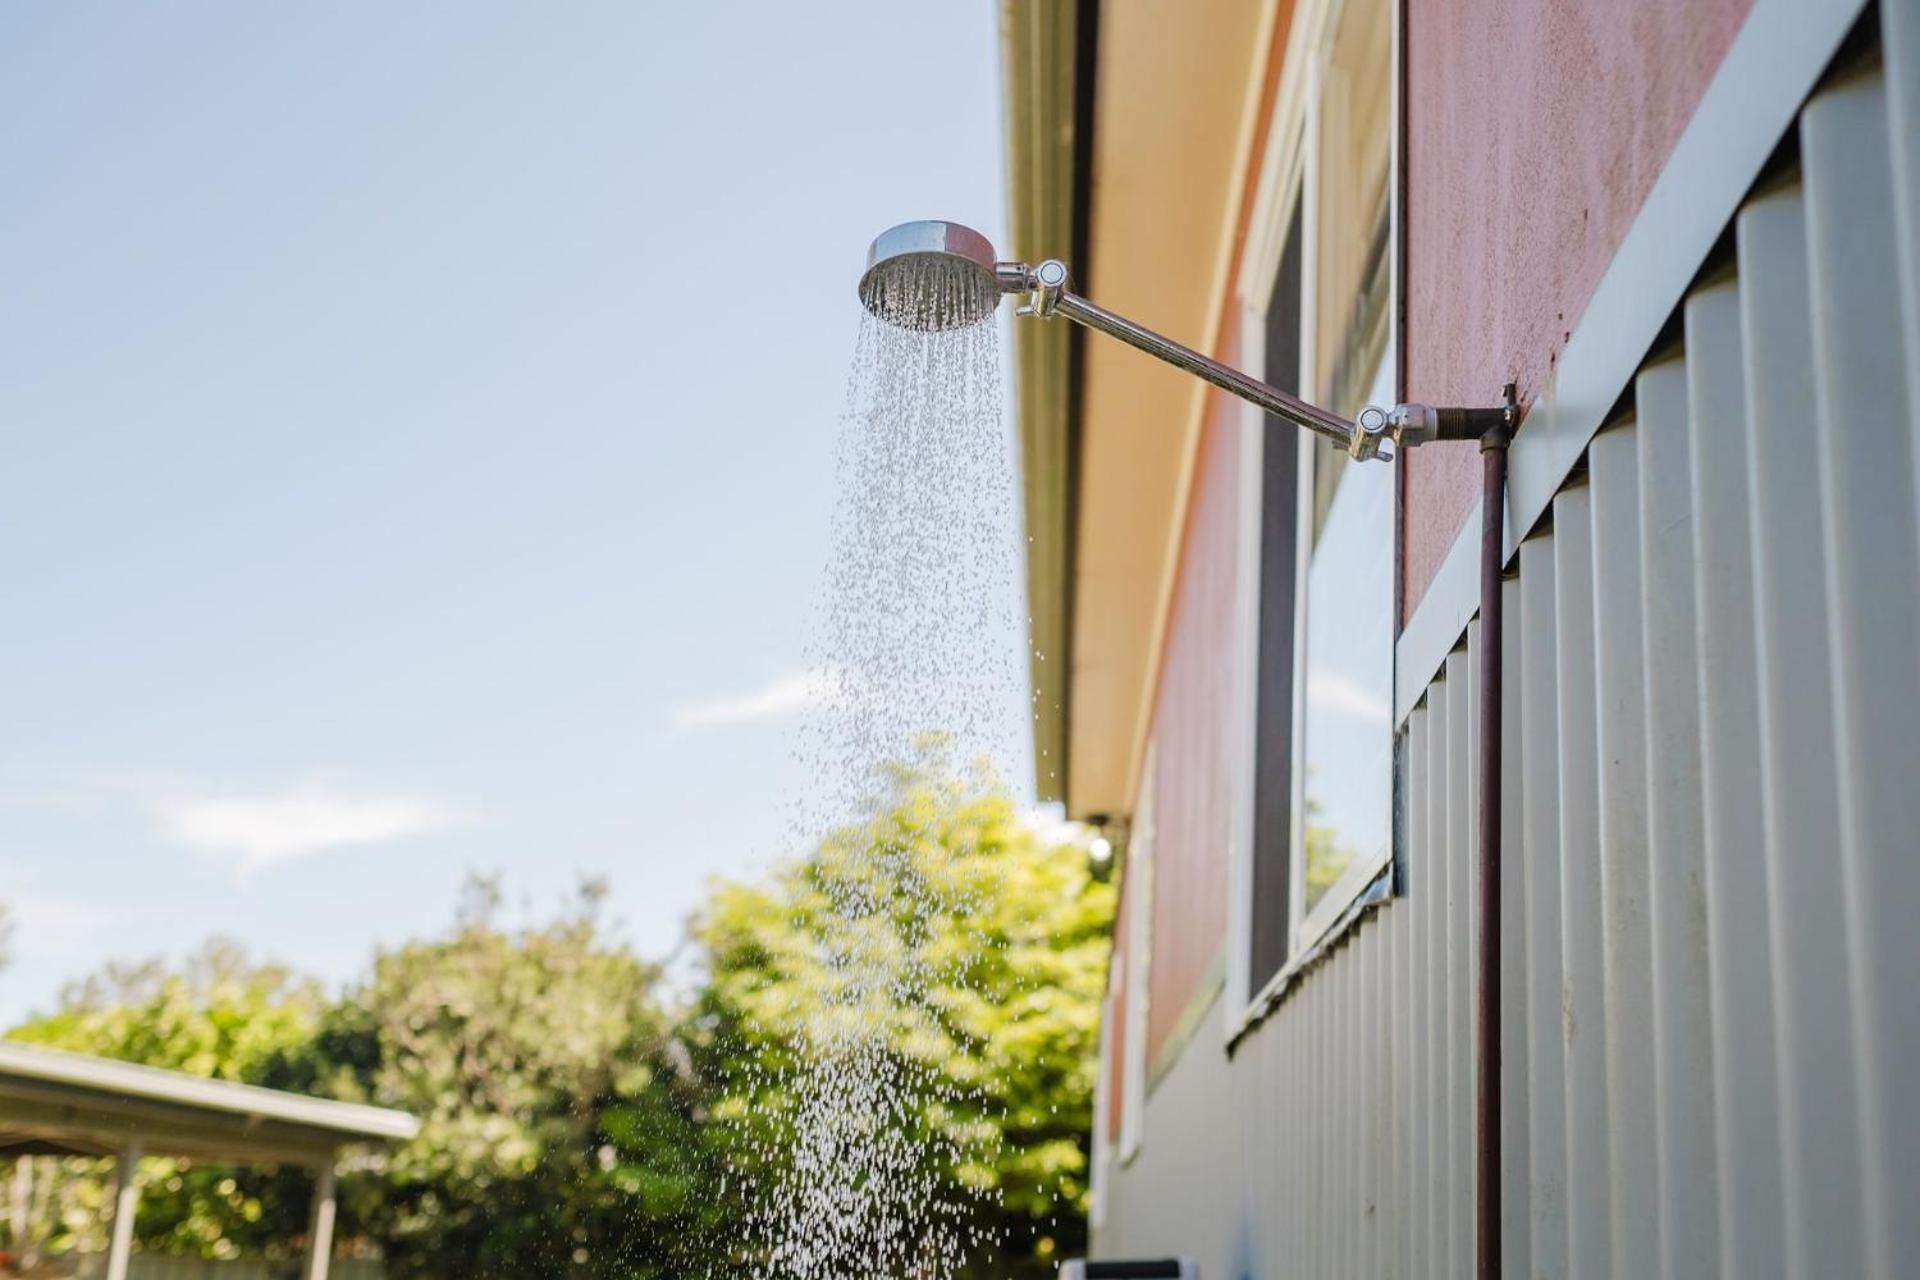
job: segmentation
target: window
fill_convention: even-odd
[[[1251,762],[1243,784],[1244,865],[1237,874],[1244,947],[1238,949],[1229,1029],[1299,956],[1318,942],[1391,860],[1394,470],[1382,465],[1351,466],[1337,446],[1269,420],[1248,453],[1258,459],[1243,537],[1251,565],[1246,618]],[[1260,345],[1246,357],[1263,360],[1266,380],[1352,417],[1364,404],[1394,401],[1391,331],[1394,243],[1392,198],[1393,0],[1303,0],[1297,17],[1306,36],[1288,56],[1257,211],[1265,274],[1250,267],[1243,294]]]
[[[1386,347],[1389,276],[1389,161],[1391,85],[1391,5],[1384,0],[1345,0],[1321,78],[1317,117],[1313,123],[1312,178],[1315,189],[1315,342],[1314,387],[1325,403],[1350,417],[1367,403]]]
[[[1386,465],[1351,467],[1335,447],[1314,441],[1306,451],[1312,458],[1314,506],[1305,598],[1304,694],[1301,704],[1300,782],[1303,799],[1295,846],[1300,866],[1301,921],[1294,945],[1310,945],[1380,869],[1391,852],[1393,575],[1393,475]],[[1389,0],[1345,0],[1339,8],[1320,81],[1316,118],[1310,121],[1308,169],[1315,212],[1311,301],[1312,395],[1350,418],[1368,403],[1393,403],[1388,315],[1391,278],[1390,168],[1393,7]]]
[[[1393,472],[1385,465],[1353,466],[1334,488],[1311,557],[1305,593],[1304,696],[1299,699],[1302,813],[1295,830],[1301,913],[1295,932],[1295,949],[1311,945],[1385,865],[1391,853],[1392,766],[1393,526]]]
[[[1390,209],[1388,195],[1391,92],[1391,5],[1382,0],[1349,0],[1340,7],[1338,23],[1323,69],[1307,149],[1308,183],[1313,187],[1313,269],[1312,390],[1318,401],[1350,418],[1366,405],[1385,352],[1388,328]],[[1323,443],[1317,453],[1314,482],[1314,537],[1319,538],[1347,458],[1334,445]]]

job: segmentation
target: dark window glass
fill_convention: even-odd
[[[1251,990],[1257,993],[1285,963],[1288,953],[1295,641],[1298,516],[1297,428],[1270,416],[1262,454],[1259,608],[1257,654]],[[1293,392],[1300,389],[1302,216],[1297,197],[1265,322],[1265,374],[1267,382]]]

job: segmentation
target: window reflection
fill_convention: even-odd
[[[1391,808],[1393,588],[1393,469],[1384,464],[1347,467],[1328,508],[1324,529],[1312,559],[1307,585],[1305,680],[1302,715],[1303,803],[1303,945],[1317,932],[1311,917],[1324,899],[1337,909],[1376,871],[1390,852]],[[1376,378],[1375,396],[1385,396],[1385,369]]]
[[[1301,912],[1295,947],[1309,945],[1390,856],[1392,794],[1393,472],[1387,465],[1350,465],[1341,451],[1319,444],[1311,450],[1311,559],[1307,576],[1299,757],[1303,772],[1297,831]],[[1390,188],[1390,95],[1379,90],[1392,81],[1392,6],[1383,0],[1346,0],[1322,68],[1313,134],[1314,206],[1312,380],[1322,400],[1350,418],[1365,404],[1393,402],[1389,298],[1392,274]]]

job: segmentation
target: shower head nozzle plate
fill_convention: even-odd
[[[993,247],[983,235],[958,223],[930,220],[904,223],[887,230],[873,241],[858,289],[860,300],[869,312],[892,325],[924,332],[948,331],[981,323],[993,313],[1001,293]]]

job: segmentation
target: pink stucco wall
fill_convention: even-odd
[[[1406,335],[1408,399],[1438,404],[1492,404],[1506,380],[1516,380],[1526,403],[1550,380],[1560,352],[1743,21],[1751,0],[1407,0]],[[1434,445],[1408,454],[1405,475],[1404,616],[1410,616],[1477,497],[1479,470],[1475,445]]]
[[[1239,403],[1220,391],[1210,391],[1198,449],[1153,714],[1155,773],[1140,784],[1154,790],[1154,887],[1150,936],[1148,1058],[1152,1062],[1176,1031],[1193,1000],[1204,995],[1207,976],[1227,931],[1228,863],[1232,813],[1233,706],[1237,692],[1235,663],[1240,417]],[[1224,335],[1223,345],[1237,340],[1237,326]]]

